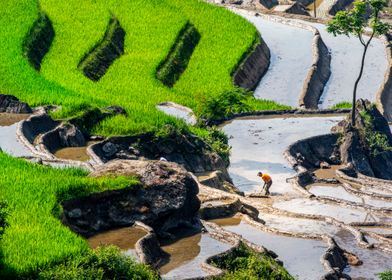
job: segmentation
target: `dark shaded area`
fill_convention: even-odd
[[[172,87],[180,77],[187,67],[188,64],[193,52],[197,45],[201,37],[197,29],[189,22],[187,22],[180,32],[166,58],[157,68],[157,77],[165,86]]]
[[[32,66],[38,71],[40,71],[42,61],[44,57],[49,50],[55,35],[54,29],[50,20],[46,14],[41,11],[37,20],[36,20],[26,36],[23,45],[23,54],[27,59]]]
[[[103,38],[91,51],[87,53],[83,59],[79,62],[78,68],[83,71],[84,75],[88,78],[94,81],[98,81],[106,72],[113,62],[123,54],[124,54],[124,46],[125,30],[121,26],[118,20],[114,17],[112,17],[109,22],[107,29]]]
[[[12,113],[16,114],[27,113],[32,113],[32,110],[28,104],[23,102],[19,101],[19,99],[11,95],[0,94],[0,113]]]

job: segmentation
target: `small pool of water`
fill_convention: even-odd
[[[333,235],[341,229],[335,226],[322,221],[315,220],[286,217],[277,215],[267,214],[262,213],[259,217],[266,222],[266,226],[277,229],[283,231],[291,232],[295,233],[316,234],[321,235],[326,234]]]
[[[87,161],[91,158],[87,152],[87,147],[98,142],[94,141],[89,141],[86,146],[78,147],[68,147],[57,150],[54,154],[57,158],[79,161]]]
[[[351,276],[353,280],[360,280],[379,279],[376,275],[376,273],[382,272],[392,268],[392,254],[385,253],[375,249],[369,249],[359,248],[356,244],[356,242],[353,235],[346,231],[341,231],[334,237],[339,246],[343,248],[352,253],[356,254],[363,263],[362,265],[358,266],[349,266],[343,271]]]
[[[343,186],[337,185],[322,185],[314,184],[309,187],[309,191],[313,194],[317,196],[326,196],[344,200],[352,202],[362,203],[363,205],[364,201],[365,200],[352,194],[346,191]]]
[[[357,209],[347,208],[336,205],[323,203],[316,200],[311,200],[303,198],[297,198],[285,201],[280,201],[273,204],[274,207],[284,210],[296,213],[310,214],[333,217],[334,218],[345,223],[358,222],[377,222],[379,221],[388,222],[392,220],[392,217],[386,215],[376,214]]]
[[[222,223],[215,219],[216,223],[221,225],[227,230],[241,235],[246,239],[256,244],[271,250],[278,254],[279,259],[283,261],[285,267],[291,275],[302,280],[311,280],[318,279],[325,273],[320,261],[320,257],[324,254],[327,248],[326,244],[322,241],[297,238],[283,236],[264,232],[247,224],[244,222],[234,225],[224,225],[228,222],[224,219]]]
[[[211,256],[228,250],[231,246],[214,239],[207,234],[201,233],[183,232],[179,232],[178,240],[169,242],[161,241],[161,248],[170,255],[170,259],[168,263],[163,266],[159,269],[163,279],[183,279],[185,275],[187,278],[195,278],[204,276],[208,276],[208,273],[203,270],[201,266],[202,262]]]
[[[29,114],[18,114],[4,113],[0,113],[0,126],[9,126],[13,124],[17,123],[28,118],[31,115]]]
[[[139,227],[134,226],[128,227],[117,229],[112,230],[100,233],[92,237],[88,238],[88,242],[91,248],[96,248],[100,246],[110,245],[114,245],[120,248],[125,254],[134,256],[136,255],[134,250],[136,242],[147,234],[145,230]]]

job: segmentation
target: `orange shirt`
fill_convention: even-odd
[[[272,180],[270,176],[269,175],[264,173],[261,178],[263,181],[267,183],[271,181]]]

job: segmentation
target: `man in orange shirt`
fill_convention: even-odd
[[[258,172],[257,176],[262,178],[261,179],[264,181],[263,189],[265,189],[265,195],[270,195],[270,194],[269,190],[272,184],[272,180],[271,176],[265,173],[263,174],[262,172]]]

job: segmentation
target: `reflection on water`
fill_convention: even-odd
[[[202,234],[191,230],[181,230],[176,233],[176,240],[161,240],[161,247],[164,251],[170,255],[170,261],[159,269],[161,274],[165,274],[177,267],[178,267],[190,261],[196,257],[200,252],[200,242]]]
[[[182,230],[176,233],[177,237],[178,237],[176,241],[162,241],[161,244],[163,250],[171,255],[169,263],[160,268],[160,273],[162,274],[162,278],[168,280],[178,280],[186,278],[196,278],[208,276],[208,273],[202,269],[201,264],[209,257],[223,252],[229,249],[230,245],[221,242],[211,237],[210,234],[191,231],[184,231]]]
[[[123,251],[127,254],[134,255],[133,249],[135,249],[135,245],[137,241],[148,233],[140,227],[126,227],[123,228],[107,231],[96,235],[88,239],[88,242],[91,248],[96,248],[99,246],[110,245],[114,245],[119,247]]]

